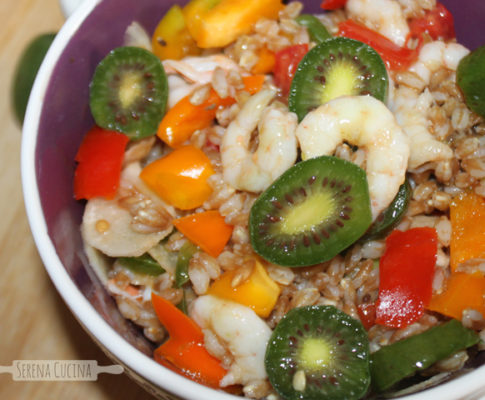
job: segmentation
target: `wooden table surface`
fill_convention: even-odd
[[[20,178],[20,158],[21,128],[15,121],[10,102],[10,95],[13,72],[21,52],[32,38],[38,34],[59,30],[64,20],[56,0],[2,0],[0,5],[0,120],[2,124],[0,131],[0,209],[2,213],[0,225],[0,365],[11,365],[13,360],[32,359],[66,359],[97,360],[100,365],[113,364],[92,341],[73,317],[52,285],[39,257],[30,232],[24,208]],[[126,376],[101,374],[97,382],[14,382],[9,374],[0,374],[0,400],[34,399],[39,400],[69,399],[112,400],[126,399],[153,400],[151,396]]]

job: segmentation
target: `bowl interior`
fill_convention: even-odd
[[[47,67],[38,78],[48,81],[36,133],[27,131],[23,134],[32,136],[35,141],[35,176],[38,188],[41,214],[30,218],[44,218],[48,236],[40,240],[50,240],[63,266],[79,291],[92,305],[107,323],[113,327],[123,338],[145,354],[151,354],[152,344],[145,340],[136,328],[121,317],[113,301],[100,284],[90,267],[84,254],[79,228],[84,204],[74,200],[72,183],[75,165],[74,158],[84,133],[94,124],[88,107],[89,84],[96,65],[110,50],[122,44],[124,32],[131,22],[137,21],[151,33],[165,11],[174,3],[185,3],[185,1],[139,0],[102,0],[74,32],[64,29],[59,34],[69,41],[56,61],[52,72]],[[472,48],[485,43],[485,31],[481,26],[485,16],[485,2],[481,0],[467,0],[465,4],[452,0],[443,0],[442,2],[454,13],[458,41]],[[305,12],[318,12],[320,0],[304,0]]]

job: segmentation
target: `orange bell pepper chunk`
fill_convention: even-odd
[[[208,157],[199,149],[193,146],[189,145],[175,150],[164,157],[149,164],[142,170],[140,177],[146,185],[165,201],[170,204],[182,210],[188,210],[201,206],[208,199],[212,192],[212,189],[207,182],[207,178],[215,172]]]
[[[207,352],[204,346],[204,336],[200,327],[191,319],[170,302],[162,297],[152,292],[151,298],[153,306],[158,318],[170,335],[169,339],[155,350],[154,355],[155,360],[160,363],[177,372],[181,372],[186,376],[196,381],[215,388],[219,387],[219,383],[226,373],[226,370],[220,365],[220,361]]]
[[[225,299],[234,301],[238,303],[246,306],[254,310],[256,314],[264,318],[268,317],[275,306],[281,290],[277,283],[270,278],[265,269],[259,261],[255,260],[253,269],[249,277],[235,287],[231,285],[238,270],[227,271],[211,284],[208,290],[208,293]]]
[[[258,61],[251,69],[251,74],[267,74],[273,71],[275,63],[275,54],[266,47],[262,47],[258,52],[259,57]]]
[[[240,36],[250,32],[252,25],[262,18],[276,19],[280,10],[284,7],[281,0],[192,0],[184,7],[184,15],[189,31],[199,47],[204,48],[224,47],[234,41]]]
[[[173,223],[176,228],[190,240],[211,256],[216,257],[220,254],[231,237],[233,229],[231,225],[226,224],[224,218],[215,210],[210,210],[204,212],[193,214],[180,218],[174,220]]]
[[[473,309],[481,313],[485,319],[485,277],[479,273],[471,274],[456,272],[450,276],[447,282],[447,286],[444,292],[433,297],[428,307],[429,310],[438,312],[444,315],[461,320],[464,309]]]
[[[231,97],[222,98],[212,89],[207,99],[201,105],[195,105],[190,102],[190,95],[183,98],[177,103],[166,113],[158,127],[157,136],[169,146],[175,148],[179,147],[185,143],[195,131],[209,127],[215,118],[217,110],[222,107],[228,107],[237,101]],[[265,79],[264,75],[242,77],[246,92],[247,91],[251,94],[258,92],[261,88]]]
[[[450,207],[450,217],[452,228],[452,232],[450,246],[450,262],[452,271],[456,270],[460,264],[475,259],[485,259],[485,199],[473,192],[467,192],[460,195],[454,199]]]

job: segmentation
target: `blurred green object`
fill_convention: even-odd
[[[17,65],[12,88],[12,98],[15,114],[20,124],[24,123],[23,122],[30,93],[37,73],[42,62],[57,33],[47,33],[38,36],[31,41],[24,51]]]

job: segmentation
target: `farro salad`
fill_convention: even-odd
[[[154,345],[154,360],[204,385],[253,399],[356,399],[393,392],[402,394],[444,381],[455,371],[467,368],[469,356],[485,349],[485,47],[472,52],[456,42],[452,14],[436,0],[323,0],[321,15],[305,14],[301,3],[276,0],[191,0],[183,7],[174,4],[163,17],[151,37],[137,21],[127,28],[124,45],[111,51],[97,66],[90,87],[90,108],[96,124],[85,136],[77,154],[74,191],[77,200],[87,200],[81,228],[87,257],[124,317],[134,322]]]

